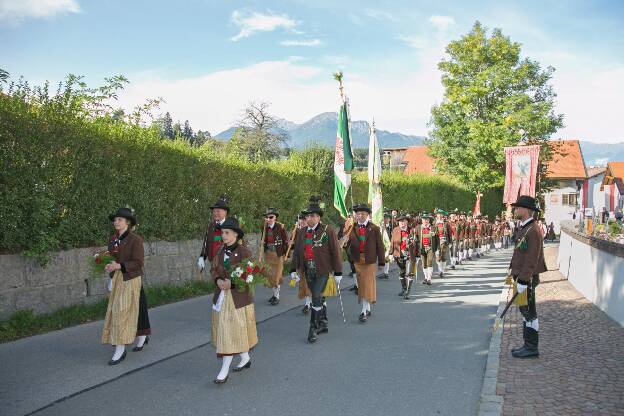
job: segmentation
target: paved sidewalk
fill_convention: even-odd
[[[579,293],[558,270],[553,270],[541,275],[541,283],[537,289],[537,310],[540,323],[540,358],[523,360],[511,358],[510,349],[522,344],[521,318],[516,307],[505,324],[501,348],[497,388],[497,394],[504,396],[503,414],[508,416],[523,415],[538,415],[542,416],[561,415],[569,416],[582,415],[624,415],[624,329]],[[556,268],[557,246],[549,245],[544,249],[549,269]]]

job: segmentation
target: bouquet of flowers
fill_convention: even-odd
[[[95,276],[100,276],[104,273],[106,265],[115,260],[115,257],[111,255],[110,251],[104,251],[95,254],[91,263],[92,267],[92,271]]]
[[[241,263],[233,266],[228,264],[225,268],[233,286],[237,288],[241,292],[245,291],[248,288],[251,293],[254,294],[256,285],[260,284],[264,285],[268,283],[267,276],[267,268],[258,262],[254,262],[251,258],[243,259]]]

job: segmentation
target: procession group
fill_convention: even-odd
[[[328,332],[327,297],[335,295],[340,286],[343,272],[343,249],[349,262],[354,283],[352,287],[362,307],[358,320],[365,324],[372,315],[371,308],[377,301],[376,279],[389,279],[389,264],[394,261],[398,265],[402,300],[409,300],[419,264],[424,274],[423,284],[431,286],[434,273],[433,265],[437,263],[440,279],[445,276],[447,264],[453,269],[465,262],[481,257],[493,249],[499,250],[508,246],[513,226],[497,217],[491,222],[488,217],[454,210],[450,213],[442,209],[416,214],[394,211],[384,214],[384,223],[378,226],[371,221],[372,209],[366,204],[353,205],[353,214],[338,230],[322,221],[324,211],[318,198],[312,197],[289,236],[284,224],[278,221],[279,211],[270,207],[264,214],[265,225],[260,244],[261,255],[267,265],[267,284],[274,292],[268,301],[272,306],[279,303],[285,262],[292,253],[289,273],[292,285],[298,284],[298,297],[304,301],[302,312],[310,315],[307,341],[314,344],[320,335]],[[207,228],[197,264],[201,271],[209,270],[215,285],[212,306],[212,344],[222,361],[222,367],[214,382],[221,385],[227,381],[233,356],[240,355],[240,361],[233,371],[240,372],[251,367],[250,351],[258,343],[252,290],[235,290],[228,271],[255,256],[244,242],[244,231],[235,217],[231,214],[227,198],[224,194],[211,207],[212,219]],[[141,281],[143,266],[143,240],[131,229],[136,223],[134,212],[126,207],[109,216],[116,230],[109,243],[109,250],[117,259],[105,266],[111,277],[110,295],[101,343],[115,345],[115,350],[109,365],[119,364],[126,356],[125,345],[133,343],[136,335],[137,343],[132,351],[141,351],[149,340],[150,329],[147,305]],[[529,318],[536,319],[534,298]]]

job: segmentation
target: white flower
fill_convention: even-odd
[[[246,280],[246,284],[247,283],[249,284],[253,282],[253,275],[250,274],[250,276],[249,274]]]
[[[250,267],[253,267],[254,266],[252,262],[250,261],[246,264]]]
[[[238,277],[240,277],[241,276],[243,272],[242,268],[238,267],[234,270],[234,275]]]

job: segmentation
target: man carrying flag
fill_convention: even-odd
[[[346,199],[351,183],[351,172],[354,166],[351,147],[350,126],[348,108],[348,103],[344,95],[342,80],[343,74],[340,72],[333,75],[340,84],[341,104],[338,114],[338,123],[335,149],[334,170],[334,205],[342,217],[346,219],[349,215]]]

